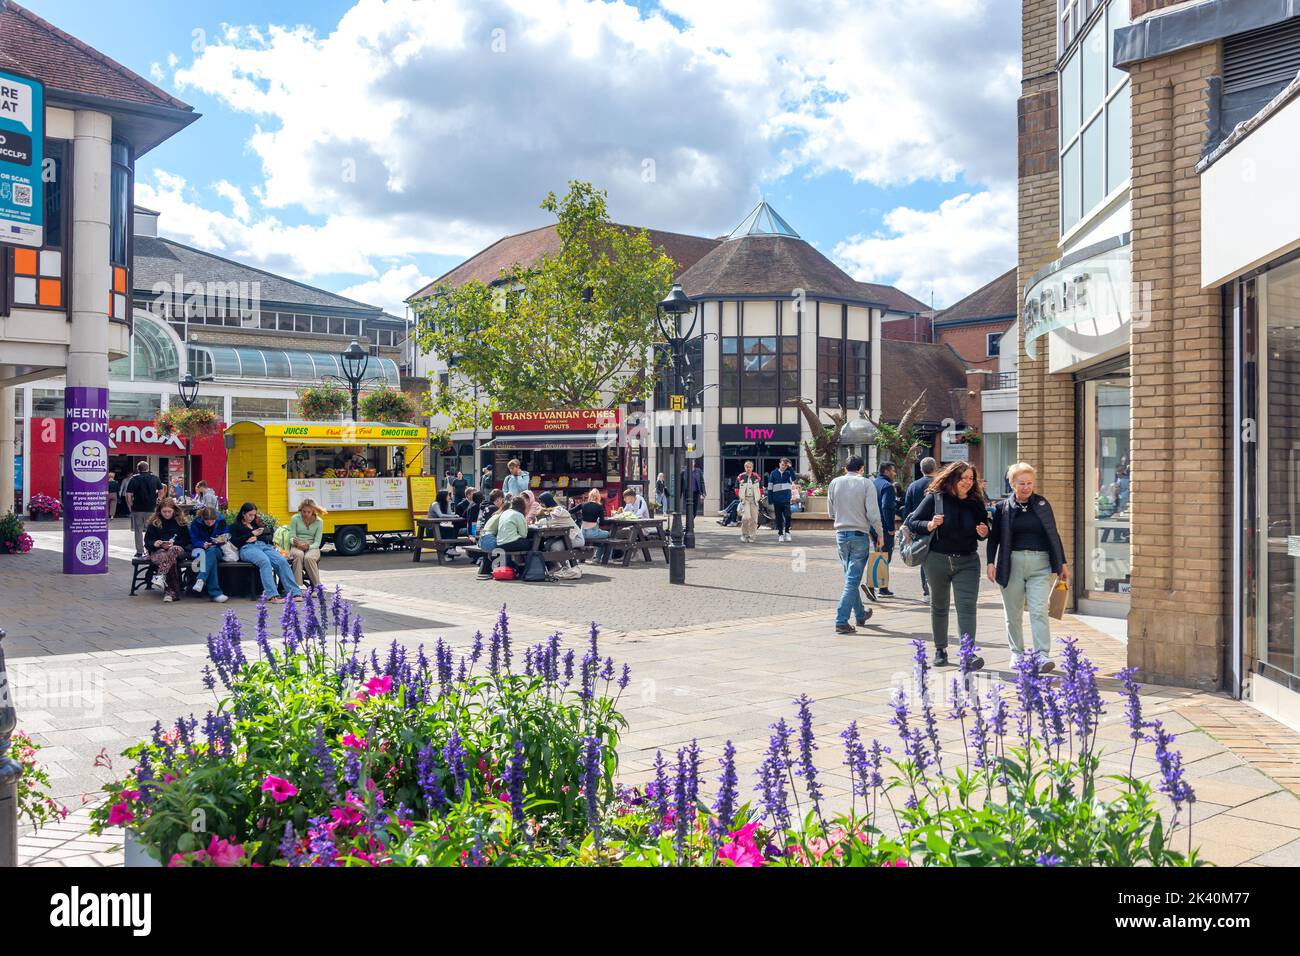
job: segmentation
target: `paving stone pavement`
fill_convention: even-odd
[[[489,628],[502,602],[507,601],[517,648],[560,630],[573,642],[584,640],[591,621],[601,622],[604,651],[632,667],[633,681],[620,704],[631,725],[621,744],[621,778],[630,784],[650,779],[657,749],[668,757],[695,738],[711,779],[725,740],[736,744],[741,781],[752,780],[774,719],[794,716],[793,698],[804,692],[814,699],[823,786],[833,807],[847,806],[849,782],[840,754],[839,730],[855,719],[863,735],[893,742],[888,699],[894,685],[910,680],[913,637],[929,638],[929,620],[915,570],[895,567],[894,599],[881,599],[868,626],[851,638],[833,634],[833,615],[841,584],[832,534],[807,531],[791,548],[767,538],[745,547],[731,531],[704,526],[689,562],[687,587],[669,585],[663,563],[590,569],[580,581],[538,585],[479,582],[463,562],[443,568],[401,552],[324,560],[326,582],[340,585],[365,619],[367,647],[430,644],[440,637],[465,650],[477,629]],[[215,700],[199,681],[207,634],[220,626],[222,610],[234,610],[252,634],[254,603],[235,599],[222,607],[194,597],[164,606],[157,592],[129,596],[131,533],[115,526],[110,536],[110,574],[75,578],[62,576],[58,530],[36,532],[37,546],[29,555],[0,558],[0,617],[21,726],[37,738],[58,798],[76,809],[66,822],[20,838],[22,860],[33,865],[113,865],[121,862],[116,840],[86,835],[87,807],[101,784],[124,770],[121,749],[148,734],[155,721],[206,712]],[[1205,857],[1218,864],[1295,865],[1300,862],[1300,735],[1229,697],[1180,688],[1147,687],[1143,694],[1144,712],[1174,732],[1197,797],[1193,834]],[[1123,644],[1069,617],[1052,625],[1055,636],[1076,636],[1100,670],[1109,713],[1099,735],[1108,743],[1107,769],[1128,771],[1129,747],[1115,676],[1126,660]],[[986,680],[1010,680],[998,590],[985,582],[980,596],[978,636],[988,663]],[[941,732],[949,759],[961,759],[960,731],[945,721]],[[1147,746],[1134,764],[1144,777],[1158,772]]]

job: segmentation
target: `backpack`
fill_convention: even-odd
[[[546,580],[547,572],[545,560],[541,552],[529,551],[526,557],[522,580],[526,582],[542,582]]]

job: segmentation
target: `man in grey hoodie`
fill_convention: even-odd
[[[870,554],[872,540],[883,541],[884,533],[876,489],[862,474],[864,463],[860,456],[854,455],[845,463],[845,472],[830,483],[827,494],[829,515],[833,521],[839,554],[844,572],[844,589],[837,610],[835,631],[839,634],[854,634],[856,629],[849,621],[849,613],[853,610],[858,626],[864,625],[873,612],[863,605],[859,590],[867,560]]]

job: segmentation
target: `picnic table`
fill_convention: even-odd
[[[446,552],[455,547],[468,547],[474,544],[474,540],[460,532],[468,523],[466,518],[458,516],[451,517],[423,518],[415,518],[416,532],[413,544],[413,562],[420,562],[423,550],[434,550],[439,564],[443,564]],[[444,538],[439,531],[440,527],[449,526],[457,531],[456,536]]]
[[[664,549],[664,557],[667,562],[667,540],[664,528],[667,518],[628,519],[618,518],[607,518],[601,522],[611,528],[610,538],[596,542],[602,549],[601,564],[608,564],[613,551],[621,548],[623,552],[622,562],[624,567],[629,566],[633,553],[639,550],[645,563],[653,562],[650,550],[651,546]]]
[[[530,526],[528,530],[529,548],[512,552],[506,552],[507,559],[512,560],[517,559],[526,563],[526,555],[532,552],[541,552],[548,563],[570,561],[568,560],[585,561],[595,555],[592,547],[575,548],[549,549],[549,543],[557,539],[566,539],[571,528]],[[471,547],[466,551],[473,558],[480,558],[490,553],[476,547]]]

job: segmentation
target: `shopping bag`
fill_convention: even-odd
[[[869,555],[864,572],[863,582],[873,590],[889,589],[889,556],[883,552],[873,550]]]
[[[1050,595],[1049,602],[1049,617],[1059,620],[1063,618],[1067,604],[1069,588],[1067,583],[1057,578]]]

